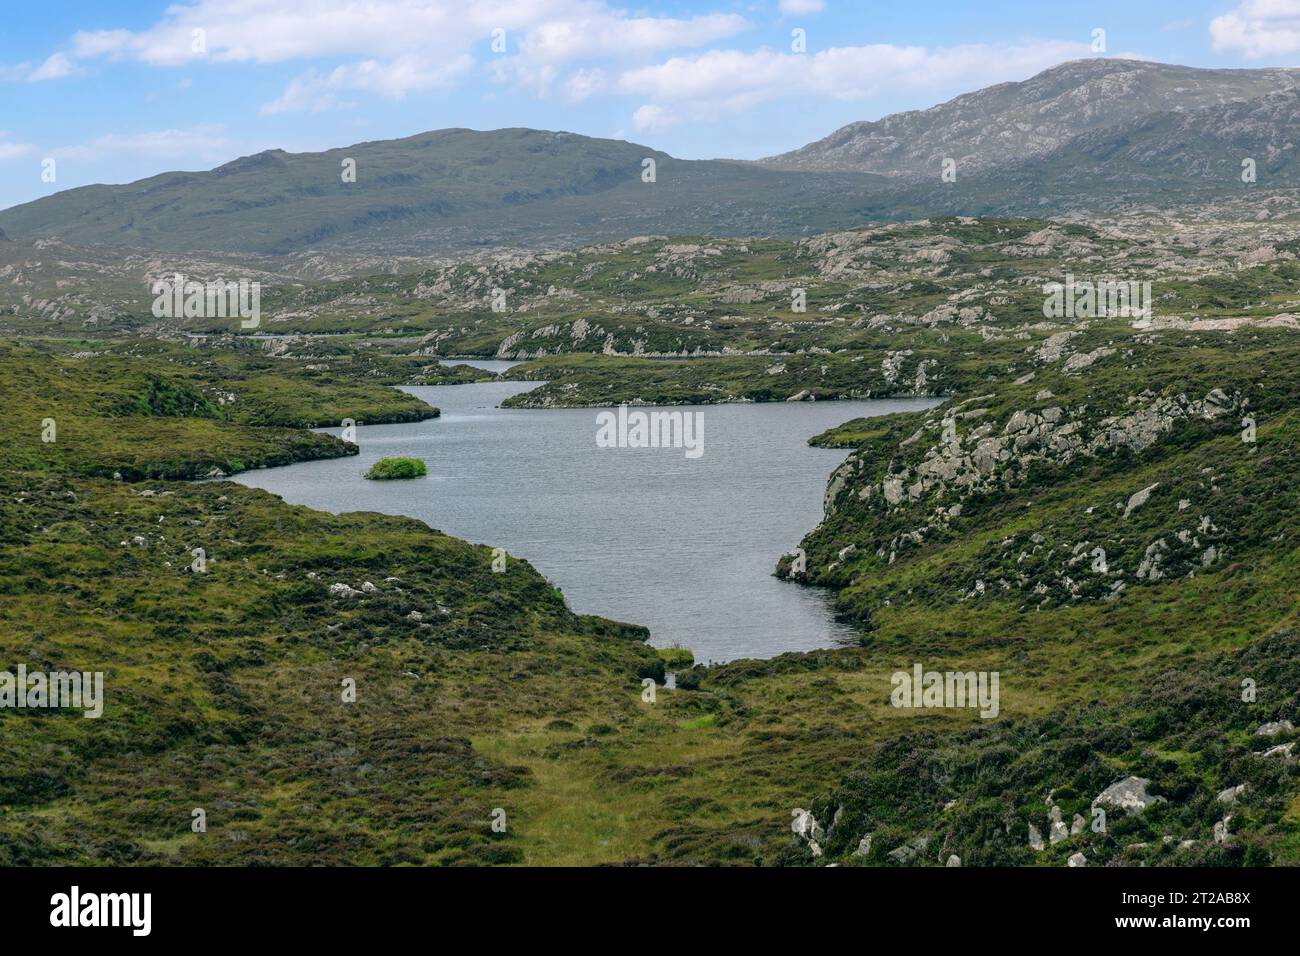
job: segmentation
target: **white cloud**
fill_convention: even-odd
[[[396,98],[411,92],[441,88],[470,71],[473,51],[483,52],[496,30],[502,30],[511,54],[494,56],[489,73],[495,80],[543,97],[559,79],[563,64],[581,60],[639,57],[700,47],[749,28],[748,20],[737,14],[708,13],[685,18],[634,16],[601,0],[303,0],[287,5],[280,0],[193,0],[169,6],[157,22],[139,31],[120,29],[78,32],[72,39],[76,58],[131,59],[158,66],[179,66],[198,60],[268,64],[303,59],[360,58],[330,71],[317,66],[293,78],[279,98],[263,106],[264,114],[296,109],[320,110],[345,105],[345,91],[366,91]],[[595,72],[582,69],[565,82],[565,95],[575,101],[591,96],[600,85]]]
[[[74,64],[65,54],[56,52],[39,65],[34,65],[30,62],[8,65],[0,65],[0,80],[9,81],[36,82],[66,77],[74,72]]]
[[[424,53],[431,61],[441,54],[467,52],[473,45],[487,43],[494,29],[506,30],[507,42],[517,42],[520,53],[532,59],[556,62],[580,57],[652,52],[702,45],[736,33],[748,26],[744,18],[734,14],[708,14],[685,19],[628,16],[624,11],[611,9],[603,0],[518,0],[490,2],[471,0],[301,0],[289,5],[280,0],[195,0],[170,6],[158,22],[142,31],[115,30],[83,31],[73,37],[77,57],[130,58],[158,65],[176,65],[198,60],[272,63],[310,57],[351,56],[386,58]],[[194,31],[202,31],[202,48],[196,48]]]
[[[33,155],[37,152],[36,148],[33,144],[21,143],[0,142],[0,161],[19,159]]]
[[[280,97],[262,106],[262,115],[305,110],[315,112],[347,105],[339,95],[351,91],[367,92],[399,100],[409,93],[450,87],[473,67],[473,58],[466,54],[446,62],[431,64],[419,57],[403,56],[386,63],[370,60],[339,66],[325,75],[312,69],[293,79]]]
[[[1236,10],[1212,19],[1209,28],[1213,48],[1218,52],[1237,53],[1252,59],[1296,53],[1300,48],[1300,0],[1246,0]]]
[[[38,82],[43,80],[56,79],[68,76],[73,72],[73,65],[71,61],[65,54],[56,52],[49,57],[27,77],[29,82]]]
[[[824,0],[780,0],[779,9],[783,14],[792,15],[802,15],[820,13],[825,7]]]
[[[656,105],[644,105],[635,110],[632,117],[634,128],[639,131],[663,131],[679,124],[681,119],[664,107]]]
[[[526,59],[556,62],[588,58],[608,58],[652,54],[667,50],[699,47],[734,35],[748,28],[748,21],[736,14],[713,14],[684,19],[642,17],[629,19],[620,12],[603,10],[593,15],[542,22],[525,33],[519,44],[520,55]]]
[[[496,82],[541,97],[548,95],[557,78],[560,65],[576,61],[635,59],[671,50],[696,48],[733,35],[748,28],[749,24],[743,17],[731,14],[713,14],[684,19],[641,17],[629,18],[622,12],[605,9],[603,5],[589,4],[585,15],[549,19],[524,32],[517,42],[517,53],[507,56],[496,56],[489,65],[490,74]],[[564,96],[571,102],[580,102],[605,86],[602,72],[594,67],[577,70],[564,84]]]
[[[67,159],[88,162],[98,161],[117,156],[127,156],[169,161],[188,160],[206,163],[223,162],[240,151],[241,145],[227,136],[222,126],[215,124],[201,124],[188,128],[175,128],[127,134],[108,134],[87,142],[54,149],[48,154],[60,160]]]
[[[1023,79],[1062,61],[1089,55],[1088,43],[1047,40],[1029,40],[1010,44],[973,44],[934,49],[887,44],[832,48],[812,54],[797,55],[765,49],[749,53],[731,50],[714,50],[695,57],[676,57],[656,65],[625,70],[618,79],[617,88],[622,93],[644,97],[654,105],[675,103],[687,108],[693,119],[713,118],[722,113],[745,110],[764,102],[791,95],[808,95],[844,100],[862,100],[885,92],[971,89],[1009,80]]]
[[[565,84],[565,98],[572,103],[579,103],[604,90],[607,83],[606,73],[601,69],[595,68],[579,70],[570,76]]]
[[[392,57],[427,49],[432,55],[458,47],[470,36],[485,38],[495,22],[485,15],[484,4],[459,3],[454,0],[372,0],[363,4],[347,0],[299,0],[291,5],[276,0],[200,0],[169,6],[159,21],[142,31],[115,30],[80,32],[72,38],[78,57],[129,58],[156,65],[173,66],[204,59],[220,62],[278,63],[301,58],[350,55]],[[548,0],[534,0],[516,7],[547,6]],[[195,44],[195,31],[201,31],[202,44]],[[563,0],[549,0],[549,5],[563,4]]]

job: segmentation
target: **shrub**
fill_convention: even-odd
[[[692,651],[679,645],[675,644],[669,647],[657,649],[657,653],[664,662],[667,669],[674,670],[689,668],[695,663]]]
[[[385,480],[392,479],[406,479],[422,477],[427,474],[426,464],[421,460],[413,458],[385,458],[378,460],[364,476],[369,479]]]

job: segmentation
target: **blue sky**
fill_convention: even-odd
[[[1123,0],[993,0],[902,2],[831,0],[679,0],[634,4],[584,0],[99,0],[10,3],[0,31],[0,208],[88,183],[129,181],[170,169],[204,169],[262,149],[312,150],[448,127],[531,126],[628,139],[680,156],[756,158],[797,147],[852,121],[930,105],[991,83],[1022,79],[1064,60],[1087,56],[1133,56],[1202,67],[1300,65],[1300,0]],[[1096,27],[1105,30],[1105,54],[1091,50]],[[42,162],[54,158],[55,182],[42,182]],[[793,30],[804,30],[805,51],[793,50]]]

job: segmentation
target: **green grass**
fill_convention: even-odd
[[[0,712],[0,863],[17,864],[583,864],[629,862],[891,865],[887,852],[919,835],[931,838],[922,865],[958,853],[966,865],[1056,865],[1080,849],[1092,864],[1300,864],[1297,766],[1259,757],[1254,728],[1300,707],[1296,472],[1300,469],[1300,349],[1291,330],[1139,331],[1120,321],[1077,322],[1069,353],[1114,349],[1080,372],[1037,356],[1048,335],[1035,282],[1076,263],[1005,249],[1046,224],[979,220],[866,230],[835,262],[871,263],[810,288],[810,313],[793,316],[777,294],[754,303],[719,303],[718,289],[739,281],[802,279],[818,269],[810,249],[779,240],[717,244],[717,253],[659,269],[679,238],[531,260],[513,277],[541,296],[551,285],[580,292],[525,313],[455,312],[412,294],[431,275],[386,275],[303,289],[297,306],[329,305],[303,322],[396,328],[389,306],[431,332],[442,353],[493,355],[508,334],[535,358],[514,377],[550,381],[515,404],[564,405],[628,400],[698,402],[916,393],[923,361],[926,391],[949,398],[931,410],[850,422],[811,440],[852,451],[827,515],[804,539],[810,585],[827,587],[860,636],[857,646],[687,670],[689,650],[649,648],[645,629],[571,613],[559,589],[522,561],[493,575],[490,548],[450,539],[416,521],[373,514],[323,515],[229,483],[191,483],[205,474],[350,453],[349,445],[308,427],[425,418],[437,411],[388,385],[491,378],[433,364],[422,339],[387,334],[303,340],[272,356],[257,343],[224,339],[193,346],[139,339],[36,339],[0,344],[0,388],[14,414],[0,485],[0,661],[106,671],[109,710],[99,722],[59,713]],[[994,480],[968,492],[938,487],[888,506],[877,490],[887,475],[922,466],[952,434],[967,451],[1002,432],[1015,413],[1060,407],[1081,443],[1158,399],[1198,401],[1216,387],[1233,398],[1232,414],[1181,417],[1149,447],[1004,464]],[[998,671],[1002,713],[990,722],[969,711],[910,712],[889,706],[890,675],[919,661],[928,669]],[[1167,804],[1034,855],[1024,837],[1031,822],[1045,832],[1047,794],[1070,816],[1126,773],[1146,776]],[[1223,279],[1169,280],[1156,289],[1212,316],[1297,296],[1295,275],[1277,261]],[[1064,227],[1098,256],[1146,262],[1168,250]],[[811,807],[828,833],[818,860],[790,835],[790,808]],[[1218,789],[1248,783],[1226,846],[1211,841]],[[971,321],[909,322],[956,296],[987,311]],[[609,335],[619,350],[672,353],[729,348],[738,353],[679,358],[597,355]],[[1164,577],[1139,580],[1135,571],[1153,541],[1166,540]],[[679,686],[644,702],[640,676],[677,668]],[[1103,545],[1112,569],[1104,579],[1071,557]],[[927,266],[911,254],[955,238],[948,261]],[[1194,250],[1175,256],[1191,276],[1219,253]],[[476,278],[476,266],[456,266],[449,281],[459,297]],[[1124,518],[1128,496],[1155,483],[1149,502]],[[208,809],[209,833],[190,832],[190,810]],[[1241,442],[1241,414],[1257,419],[1257,442]],[[356,311],[343,303],[364,292],[383,304]],[[492,808],[507,810],[507,833],[491,832]],[[1259,684],[1254,704],[1239,697],[1243,675]],[[356,704],[339,699],[342,679],[357,680]],[[876,833],[870,858],[852,855],[865,833]],[[192,574],[193,549],[204,548],[208,570]],[[601,331],[574,338],[577,316]],[[56,420],[57,439],[42,441],[44,418]]]

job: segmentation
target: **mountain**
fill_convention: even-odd
[[[295,154],[276,149],[239,159],[207,172],[170,172],[125,185],[98,185],[72,189],[0,212],[0,225],[13,239],[57,238],[76,243],[99,243],[165,250],[285,254],[309,248],[345,248],[352,252],[428,252],[496,245],[567,245],[644,233],[796,234],[861,224],[853,209],[859,200],[882,186],[882,178],[856,173],[811,176],[728,161],[682,161],[645,146],[560,132],[508,129],[485,132],[452,128],[394,140],[369,142],[323,152]],[[343,163],[355,160],[356,182],[343,182]],[[643,160],[655,161],[655,181],[643,182]]]
[[[849,126],[818,142],[761,163],[720,160],[683,161],[635,143],[530,129],[443,130],[312,153],[262,152],[204,172],[170,172],[125,185],[82,186],[0,212],[0,230],[10,238],[188,254],[292,256],[310,251],[364,257],[444,255],[491,247],[565,248],[643,235],[798,236],[937,215],[1041,215],[1204,204],[1212,215],[1226,203],[1249,200],[1277,215],[1290,199],[1277,193],[1264,205],[1262,192],[1300,186],[1294,143],[1300,143],[1300,70],[1209,70],[1125,60],[1094,59],[1068,62],[1023,82],[1000,84],[934,107]],[[940,181],[943,157],[957,160],[956,182]],[[1241,163],[1253,158],[1257,180],[1246,192]],[[355,161],[355,182],[342,181],[347,160]],[[642,179],[646,160],[655,163],[653,182]]]
[[[1247,101],[1228,102],[1194,110],[1157,112],[1073,137],[1044,155],[957,175],[955,183],[940,183],[937,172],[926,182],[898,179],[898,188],[881,193],[862,210],[871,218],[890,219],[944,215],[1048,214],[1094,214],[1157,208],[1169,210],[1199,205],[1202,213],[1222,217],[1275,218],[1295,216],[1300,164],[1295,144],[1300,142],[1300,91],[1292,88]],[[1255,180],[1242,179],[1248,166]]]
[[[1090,59],[1067,62],[1021,82],[1000,84],[958,97],[929,109],[894,114],[874,122],[855,122],[816,142],[761,162],[772,168],[811,171],[854,171],[915,178],[938,176],[943,158],[954,158],[961,175],[1047,155],[1079,137],[1140,120],[1152,114],[1193,111],[1253,100],[1281,91],[1294,91],[1300,83],[1300,69],[1205,69],[1121,59]]]

